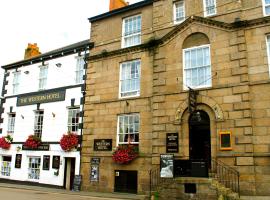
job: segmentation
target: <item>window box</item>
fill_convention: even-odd
[[[137,158],[139,154],[138,147],[139,146],[129,145],[119,145],[113,153],[112,158],[115,163],[120,164],[128,164],[136,158]]]

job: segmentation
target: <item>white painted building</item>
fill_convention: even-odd
[[[85,69],[86,65],[84,58],[89,52],[91,45],[89,40],[85,40],[35,57],[7,65],[1,67],[5,70],[1,101],[1,130],[0,137],[11,135],[14,140],[8,150],[0,148],[0,180],[21,181],[25,183],[36,183],[72,189],[74,176],[80,174],[80,143],[82,131],[83,114],[82,114],[84,98],[85,78]],[[62,149],[59,143],[62,136],[70,131],[75,132],[79,135],[79,144],[77,149],[67,152]],[[24,143],[30,134],[35,135],[40,138],[42,142],[38,149],[30,149],[25,147]]]

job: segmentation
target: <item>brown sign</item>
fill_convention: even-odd
[[[22,150],[26,150],[39,151],[49,151],[50,147],[49,149],[50,145],[48,144],[43,144],[39,145],[37,148],[33,148],[23,145],[22,146]]]
[[[111,151],[112,149],[112,139],[94,139],[94,151]]]
[[[167,133],[166,142],[166,152],[169,153],[178,153],[178,145],[179,147],[178,143],[179,145],[178,140],[178,133]]]
[[[40,103],[46,103],[60,101],[64,101],[65,99],[65,90],[50,90],[52,91],[34,93],[29,94],[25,95],[22,95],[17,98],[17,106],[22,106],[35,104]]]

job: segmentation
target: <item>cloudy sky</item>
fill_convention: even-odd
[[[0,66],[24,59],[24,51],[28,43],[37,43],[42,53],[74,43],[89,38],[90,33],[88,18],[108,11],[109,7],[109,0],[4,0],[0,2]],[[131,3],[137,2],[142,0],[127,0]]]

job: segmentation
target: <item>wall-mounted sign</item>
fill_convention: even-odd
[[[166,152],[169,153],[178,153],[179,146],[178,139],[178,133],[167,133],[166,142]]]
[[[16,154],[15,163],[15,168],[21,168],[22,156],[22,154]]]
[[[82,176],[80,175],[75,175],[73,181],[73,191],[80,191],[82,179]]]
[[[93,182],[98,182],[99,178],[99,166],[97,165],[93,165],[91,166],[90,177],[90,181]]]
[[[94,165],[99,165],[100,163],[100,158],[99,158],[93,157],[95,158],[91,158],[91,164]]]
[[[66,90],[48,90],[50,91],[42,92],[38,92],[22,95],[20,95],[17,99],[17,106],[22,106],[35,104],[40,103],[46,103],[59,101],[63,101],[65,100],[65,96]]]
[[[112,139],[94,139],[94,151],[111,151],[112,149]]]
[[[165,178],[172,178],[175,176],[173,175],[174,169],[174,156],[170,154],[161,154],[160,157],[160,177]]]
[[[48,155],[44,155],[43,158],[43,170],[49,170],[50,168],[50,156]]]
[[[221,131],[219,132],[220,138],[220,150],[232,150],[231,132],[232,131]]]
[[[60,156],[53,156],[52,167],[54,169],[59,169],[60,167]]]
[[[22,146],[22,150],[38,151],[49,151],[50,147],[50,145],[48,144],[42,144],[37,147],[38,148],[33,148],[26,146],[23,144]]]
[[[192,90],[194,89],[189,88],[189,102],[188,109],[190,113],[192,113],[196,110],[197,104],[197,97],[198,91]]]

